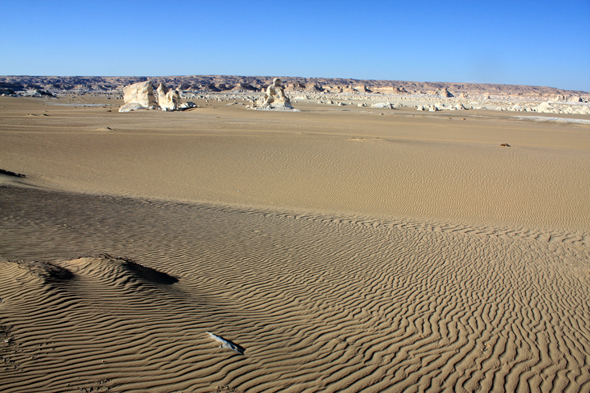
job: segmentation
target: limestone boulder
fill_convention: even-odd
[[[190,102],[190,101],[182,104],[178,107],[178,111],[179,109],[180,111],[189,109],[193,108],[197,108],[197,106],[194,102]]]
[[[178,110],[180,103],[180,94],[178,90],[172,89],[168,89],[165,84],[161,83],[157,89],[158,95],[158,101],[160,108],[164,111],[174,111]]]
[[[263,97],[253,103],[253,109],[293,109],[290,99],[285,95],[285,91],[283,87],[279,78],[275,78],[272,84],[267,88],[266,92]]]
[[[152,85],[150,81],[143,82],[140,82],[127,86],[123,88],[125,104],[119,109],[119,112],[127,112],[145,109],[155,109],[159,107],[154,94]]]
[[[558,113],[558,112],[554,106],[551,103],[547,102],[543,102],[536,107],[534,108],[536,112],[543,113]]]

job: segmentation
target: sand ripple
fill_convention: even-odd
[[[243,391],[588,391],[590,387],[590,291],[590,252],[587,233],[556,233],[515,228],[473,227],[444,223],[375,220],[302,214],[287,214],[202,205],[188,205],[46,192],[3,187],[0,191],[0,257],[6,261],[0,263],[0,363],[2,392],[114,391],[118,392]],[[212,331],[246,348],[245,357],[218,346],[205,331]],[[52,262],[31,262],[42,257]]]

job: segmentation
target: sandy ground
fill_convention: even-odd
[[[204,107],[176,114],[157,111],[118,113],[119,101],[87,98],[52,100],[0,97],[0,169],[27,176],[0,175],[0,384],[6,392],[111,391],[115,392],[270,391],[590,391],[590,202],[590,125],[530,119],[483,111],[420,113],[408,110],[300,106],[301,113],[249,111],[242,106],[197,102]],[[220,345],[205,332],[209,331],[245,348],[244,356]]]

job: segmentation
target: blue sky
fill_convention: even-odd
[[[502,83],[548,86],[566,89],[590,91],[590,0],[567,1],[345,1],[165,1],[54,1],[0,0],[0,75],[168,76],[210,74],[356,78],[419,81]]]

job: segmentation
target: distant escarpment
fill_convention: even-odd
[[[211,75],[192,75],[194,76],[118,77],[66,76],[0,76],[0,94],[9,95],[26,92],[30,95],[35,94],[115,94],[122,95],[123,87],[138,82],[151,81],[155,88],[161,83],[180,91],[209,92],[257,92],[264,92],[277,76],[233,76]],[[279,76],[286,91],[297,91],[313,93],[368,93],[394,95],[423,94],[437,96],[442,98],[451,97],[487,96],[556,99],[560,101],[581,102],[590,100],[590,92],[580,91],[538,86],[470,83],[421,82],[386,80],[367,80],[344,78],[311,78]]]

